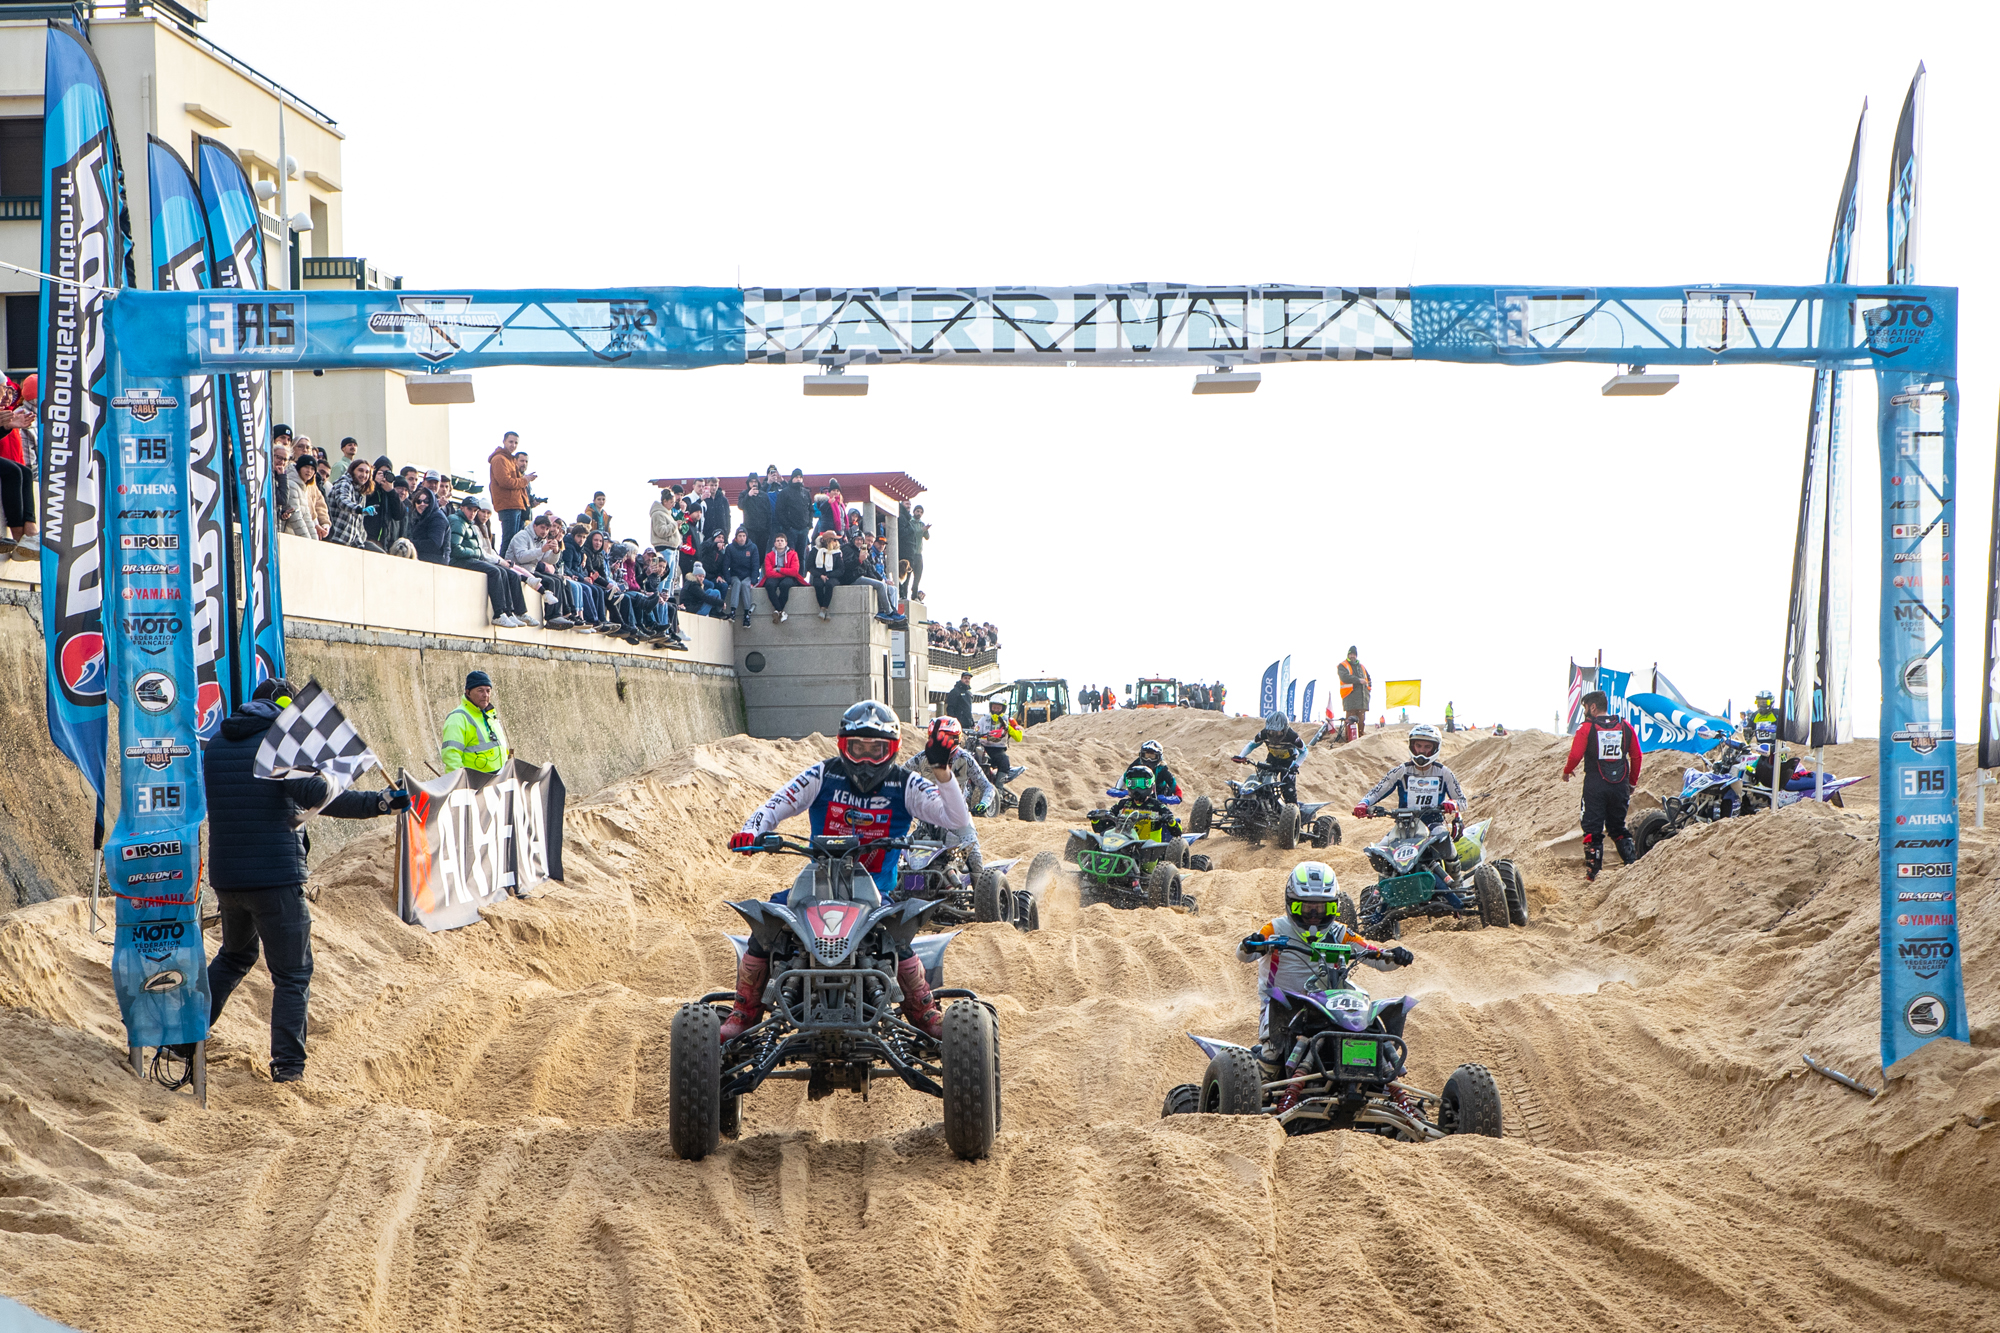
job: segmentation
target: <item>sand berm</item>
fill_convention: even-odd
[[[747,1102],[743,1137],[700,1164],[675,1160],[665,1130],[669,1022],[679,1002],[731,982],[727,898],[769,894],[797,869],[782,858],[731,858],[722,840],[767,793],[831,746],[737,738],[685,750],[571,809],[567,884],[437,936],[395,917],[386,830],[351,845],[319,871],[310,1071],[302,1085],[267,1081],[268,980],[260,968],[218,1027],[210,1111],[126,1074],[105,944],[90,938],[81,900],[43,902],[0,919],[0,1291],[92,1333],[276,1330],[338,1331],[1340,1329],[1421,1330],[2000,1330],[2000,838],[1965,830],[1958,905],[1974,1042],[1931,1044],[1873,1102],[1803,1070],[1802,1051],[1877,1083],[1877,844],[1870,803],[1796,809],[1698,831],[1585,885],[1571,845],[1578,790],[1557,781],[1565,741],[1533,733],[1449,738],[1446,754],[1530,883],[1529,929],[1410,928],[1414,966],[1370,981],[1421,997],[1409,1027],[1414,1078],[1431,1088],[1463,1060],[1490,1065],[1502,1086],[1507,1134],[1409,1146],[1344,1132],[1288,1140],[1269,1122],[1158,1115],[1164,1092],[1203,1068],[1188,1029],[1246,1041],[1255,1030],[1253,979],[1234,944],[1277,906],[1290,864],[1321,854],[1353,888],[1370,882],[1356,820],[1342,816],[1348,844],[1317,855],[1217,839],[1197,915],[1078,907],[1073,879],[1049,888],[1039,934],[978,925],[951,946],[947,975],[996,1001],[1003,1040],[1004,1128],[990,1161],[964,1164],[945,1149],[935,1100],[895,1087],[807,1104],[801,1084],[772,1084]],[[1034,730],[1015,752],[1053,801],[1049,823],[982,822],[989,856],[1053,850],[1148,735],[1162,738],[1189,789],[1218,792],[1252,723],[1208,714],[1070,717]],[[1301,787],[1346,807],[1404,750],[1395,732],[1313,755]],[[1661,756],[1639,805],[1677,785],[1677,756]],[[1872,767],[1872,742],[1835,756],[1842,772]]]

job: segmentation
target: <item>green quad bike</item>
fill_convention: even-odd
[[[1380,941],[1400,938],[1400,922],[1417,917],[1469,918],[1478,926],[1526,926],[1529,922],[1524,881],[1512,860],[1485,861],[1483,844],[1492,820],[1478,821],[1454,840],[1448,822],[1428,829],[1418,810],[1376,806],[1370,814],[1393,819],[1391,832],[1364,850],[1381,879],[1360,894],[1358,932],[1366,938]],[[1456,879],[1447,876],[1445,850],[1453,847],[1459,864]]]
[[[1502,1110],[1497,1083],[1485,1065],[1459,1064],[1438,1093],[1399,1083],[1400,1099],[1389,1086],[1404,1077],[1408,1045],[1384,1023],[1385,1011],[1396,1011],[1396,1027],[1417,1001],[1411,997],[1376,1001],[1349,979],[1358,957],[1353,945],[1253,936],[1243,943],[1251,951],[1287,950],[1305,954],[1310,964],[1309,990],[1283,997],[1305,1008],[1305,1018],[1294,1018],[1291,1030],[1308,1044],[1292,1075],[1266,1083],[1255,1049],[1188,1033],[1210,1061],[1200,1083],[1178,1085],[1167,1093],[1161,1116],[1194,1113],[1273,1116],[1289,1136],[1346,1128],[1409,1142],[1428,1142],[1460,1133],[1502,1137]]]
[[[1196,836],[1169,837],[1157,813],[1141,809],[1118,813],[1108,810],[1090,811],[1092,829],[1070,829],[1063,859],[1078,867],[1082,907],[1101,902],[1120,908],[1159,907],[1190,913],[1198,911],[1197,900],[1182,889],[1182,870],[1209,870],[1209,858],[1188,851]],[[1114,787],[1105,794],[1121,799],[1128,793]],[[1178,803],[1178,797],[1161,797],[1164,803]]]

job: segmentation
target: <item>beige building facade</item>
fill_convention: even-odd
[[[149,286],[151,259],[147,137],[158,136],[192,165],[195,135],[216,139],[234,150],[260,196],[268,286],[279,288],[396,288],[403,284],[366,259],[347,255],[343,241],[342,129],[329,114],[206,40],[200,30],[209,0],[123,0],[93,5],[87,34],[106,78],[125,176],[139,282]],[[335,454],[341,437],[354,436],[369,459],[385,453],[399,463],[449,470],[449,408],[408,404],[399,372],[357,371],[284,372],[273,378],[272,416]],[[29,269],[40,267],[42,122],[46,19],[71,20],[76,6],[0,1],[0,260]],[[34,371],[39,334],[38,282],[26,274],[0,268],[0,293],[5,305],[5,368],[15,378]],[[288,249],[289,219],[311,223]]]

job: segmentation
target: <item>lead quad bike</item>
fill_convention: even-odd
[[[1406,1016],[1416,999],[1375,1000],[1350,980],[1359,958],[1353,945],[1251,936],[1244,945],[1258,953],[1280,948],[1305,955],[1310,969],[1308,991],[1286,997],[1305,1008],[1305,1017],[1294,1019],[1291,1031],[1309,1042],[1294,1074],[1266,1083],[1256,1049],[1188,1033],[1209,1062],[1200,1082],[1174,1086],[1166,1096],[1161,1117],[1193,1113],[1273,1116],[1289,1136],[1346,1128],[1411,1142],[1426,1142],[1457,1134],[1503,1135],[1502,1110],[1496,1081],[1484,1064],[1460,1064],[1436,1093],[1402,1083],[1403,1103],[1389,1094],[1389,1084],[1404,1078],[1408,1050],[1405,1039],[1388,1031],[1382,1014],[1399,1003]],[[1282,1113],[1277,1110],[1282,1095],[1295,1086],[1301,1095]]]
[[[1285,768],[1260,763],[1251,778],[1227,783],[1231,791],[1218,815],[1207,795],[1195,798],[1187,824],[1191,833],[1207,833],[1214,829],[1260,842],[1270,837],[1284,850],[1296,848],[1303,837],[1317,849],[1340,843],[1343,834],[1335,816],[1322,812],[1330,802],[1295,803],[1284,800],[1282,784]]]
[[[1188,850],[1200,835],[1171,836],[1157,813],[1140,809],[1117,813],[1108,809],[1089,812],[1093,823],[1103,828],[1070,829],[1063,859],[1078,867],[1081,906],[1102,902],[1120,908],[1158,907],[1191,913],[1198,911],[1198,901],[1183,890],[1182,870],[1209,870],[1209,859]],[[1122,800],[1128,793],[1114,787],[1105,794]],[[1163,803],[1178,803],[1178,797],[1161,797]]]
[[[1364,849],[1380,880],[1360,894],[1358,932],[1370,940],[1399,939],[1402,921],[1419,917],[1469,918],[1478,928],[1528,925],[1525,883],[1512,860],[1485,861],[1484,845],[1491,819],[1479,821],[1454,838],[1455,814],[1446,803],[1449,818],[1433,829],[1426,826],[1419,810],[1375,806],[1371,814],[1395,821],[1386,837]],[[1454,848],[1459,863],[1456,879],[1446,876],[1446,848]]]
[[[681,1006],[672,1021],[669,1064],[669,1138],[677,1157],[698,1161],[740,1131],[740,1101],[770,1080],[806,1081],[810,1101],[844,1090],[867,1096],[872,1079],[885,1075],[944,1101],[944,1137],[953,1154],[968,1161],[986,1157],[1001,1126],[1000,1048],[995,1008],[969,989],[943,987],[943,954],[956,933],[920,935],[939,904],[925,897],[885,903],[859,860],[864,851],[906,851],[911,840],[818,836],[803,843],[768,832],[753,851],[801,856],[810,861],[782,902],[755,900],[728,904],[749,924],[751,936],[729,936],[740,961],[752,937],[771,953],[763,1020],[724,1045],[719,1030],[734,1001],[734,991],[712,992]],[[907,945],[922,962],[934,998],[945,1003],[941,1038],[934,1038],[900,1018],[896,952]]]
[[[974,847],[945,844],[942,833],[930,825],[914,825],[900,868],[897,885],[888,898],[892,903],[922,898],[936,903],[928,928],[945,929],[977,922],[1007,921],[1024,932],[1039,929],[1038,895],[1057,870],[1057,855],[1049,851],[1038,853],[1025,872],[1026,887],[1015,888],[1011,878],[1019,860],[984,861]]]

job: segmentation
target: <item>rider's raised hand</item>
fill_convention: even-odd
[[[756,834],[746,831],[739,831],[731,835],[728,845],[730,851],[748,853],[755,850],[758,839]]]

